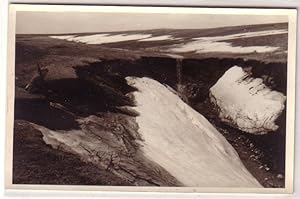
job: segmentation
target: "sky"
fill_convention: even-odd
[[[16,33],[19,34],[55,34],[72,33],[95,32],[108,32],[132,30],[140,30],[166,28],[179,29],[200,29],[242,25],[274,23],[287,22],[288,20],[287,16],[261,15],[234,15],[200,14],[164,14],[120,13],[94,13],[72,12],[28,12],[20,11],[17,12]]]

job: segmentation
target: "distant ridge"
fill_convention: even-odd
[[[123,31],[99,32],[89,32],[73,33],[45,34],[16,34],[19,36],[25,36],[34,35],[38,36],[59,35],[78,35],[83,36],[81,35],[100,34],[136,34],[149,33],[154,35],[169,34],[179,35],[190,34],[201,31],[202,32],[208,32],[212,35],[215,31],[216,33],[235,32],[235,31],[246,32],[252,30],[252,31],[257,29],[257,31],[261,30],[280,29],[288,28],[288,22],[284,23],[279,23],[261,24],[257,24],[241,26],[230,26],[214,28],[200,29],[180,29],[164,28],[156,29],[134,30]]]

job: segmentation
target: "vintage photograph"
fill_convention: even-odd
[[[11,138],[11,184],[16,185],[75,185],[151,187],[249,188],[274,188],[283,189],[293,180],[286,177],[286,172],[292,172],[292,160],[286,158],[288,150],[293,149],[293,142],[287,143],[287,137],[293,138],[294,76],[288,74],[295,68],[288,59],[295,59],[295,55],[290,54],[289,37],[296,33],[291,31],[291,10],[274,11],[259,9],[252,12],[241,9],[201,9],[140,7],[99,7],[97,11],[69,9],[64,5],[57,9],[35,10],[18,9],[15,13],[13,66],[12,90],[14,90]]]

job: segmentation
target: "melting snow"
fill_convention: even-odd
[[[101,44],[118,42],[134,40],[139,40],[143,39],[148,38],[152,35],[150,34],[118,34],[114,35],[106,34],[93,34],[95,35],[77,36],[70,36],[72,35],[66,36],[49,36],[52,38],[60,39],[64,39],[68,41],[72,41],[77,42],[88,44]]]
[[[50,36],[50,38],[59,39],[66,40],[70,40],[76,36],[74,35],[64,35],[60,36]]]
[[[273,91],[263,84],[263,80],[259,78],[251,78],[241,67],[235,66],[227,71],[210,90],[211,94],[211,99],[219,108],[219,116],[222,120],[231,124],[246,132],[257,134],[263,134],[267,132],[276,130],[279,127],[274,123],[280,114],[281,114],[285,107],[284,103],[286,98],[281,92]]]
[[[170,54],[166,53],[168,54],[163,54],[165,55],[172,58],[177,59],[183,59],[184,57],[180,55],[174,54]]]
[[[279,47],[263,46],[248,46],[244,47],[240,46],[232,46],[231,43],[225,42],[218,42],[212,41],[200,40],[198,41],[194,41],[171,49],[169,50],[176,53],[193,52],[199,53],[220,52],[241,53],[253,53],[255,52],[260,53],[271,52],[275,51],[279,49]]]
[[[242,163],[233,147],[227,141],[205,118],[186,104],[176,95],[167,88],[158,82],[148,78],[135,78],[127,77],[127,82],[138,89],[139,91],[133,93],[138,106],[133,108],[141,114],[136,119],[139,126],[139,132],[144,140],[141,144],[143,145],[142,150],[145,156],[163,167],[172,175],[186,186],[201,187],[261,187],[254,177],[249,173]]]
[[[176,45],[168,51],[180,53],[189,52],[204,53],[215,52],[219,52],[242,53],[264,53],[271,52],[275,51],[279,49],[279,47],[264,46],[234,46],[229,42],[223,42],[228,40],[244,38],[264,36],[270,35],[283,34],[287,34],[287,30],[283,29],[278,30],[262,31],[235,34],[221,36],[209,37],[205,37],[193,38],[197,41],[192,41],[185,44]]]
[[[264,31],[250,32],[235,34],[221,36],[209,37],[202,37],[194,38],[193,41],[187,43],[174,45],[167,51],[170,52],[180,53],[189,52],[201,53],[218,52],[244,53],[263,53],[276,51],[280,47],[262,46],[232,46],[230,42],[224,42],[227,40],[255,37],[271,35],[283,34],[287,34],[287,29],[280,29],[278,30],[270,30]],[[51,38],[60,39],[88,44],[101,44],[118,42],[129,41],[152,41],[175,40],[180,39],[170,35],[152,36],[152,34],[114,34],[116,35],[108,34],[95,34],[93,35],[86,35],[82,36],[70,35],[54,36],[50,36]]]
[[[289,32],[285,29],[280,29],[278,30],[270,30],[264,31],[250,32],[235,34],[221,36],[209,37],[205,37],[193,38],[196,40],[205,40],[216,41],[220,41],[236,39],[246,38],[255,37],[265,36],[281,34],[286,34]]]

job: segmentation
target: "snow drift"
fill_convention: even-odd
[[[219,118],[233,126],[238,128],[243,131],[255,134],[264,134],[268,132],[277,130],[278,126],[274,123],[286,106],[284,105],[286,97],[281,92],[273,91],[264,84],[262,79],[258,78],[253,78],[240,67],[234,66],[225,72],[225,73],[210,90],[210,99],[217,107],[219,111]]]
[[[52,36],[48,36],[51,38],[65,40],[74,42],[78,42],[88,44],[101,44],[112,43],[128,41],[147,42],[152,41],[177,40],[182,38],[176,38],[171,35],[152,36],[152,34],[102,34],[94,34],[90,35],[86,35],[82,36],[74,35],[68,35]]]
[[[141,149],[146,157],[166,169],[169,173],[186,186],[201,187],[260,187],[260,185],[253,176],[249,173],[240,160],[238,155],[231,145],[226,140],[204,117],[182,101],[179,97],[163,85],[156,81],[148,78],[140,78],[126,77],[127,81],[131,86],[135,87],[140,91],[132,92],[136,101],[136,105],[133,109],[141,114],[136,119],[139,126],[138,132],[141,134],[143,141],[141,141],[142,148]]]
[[[118,34],[114,35],[106,34],[92,34],[94,35],[76,36],[69,35],[59,36],[50,36],[50,38],[61,39],[69,41],[78,42],[88,44],[101,44],[119,42],[135,40],[139,40],[144,39],[151,37],[151,34]]]

